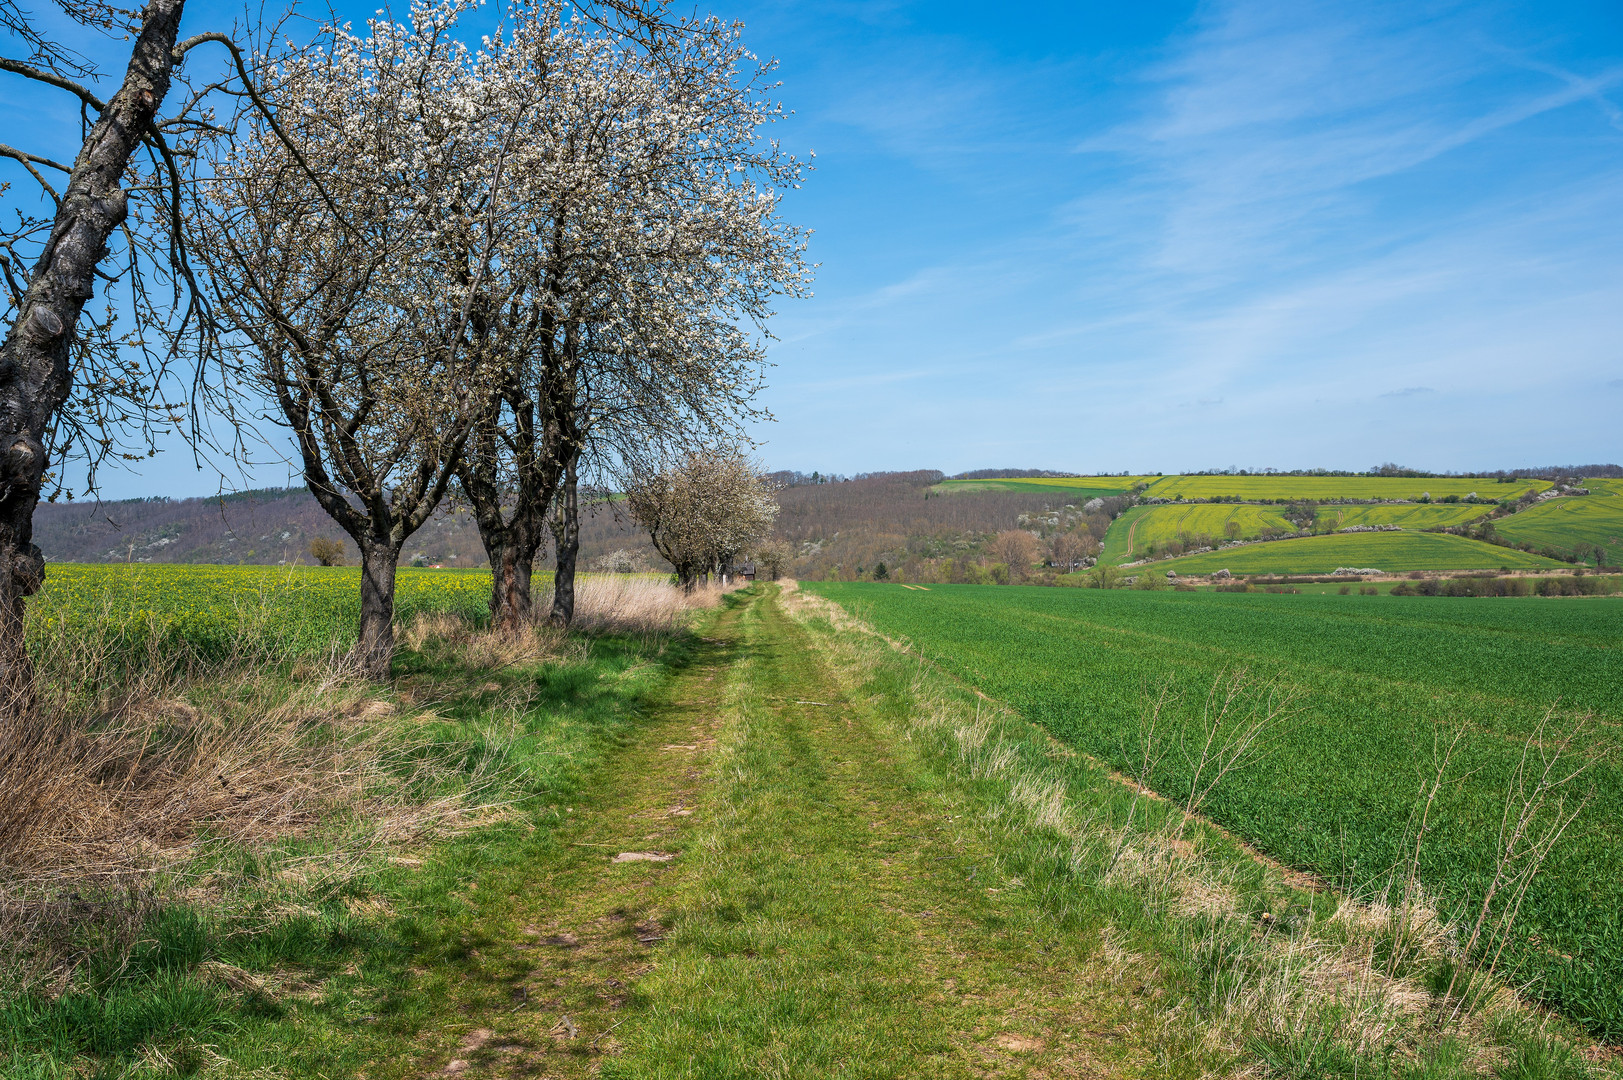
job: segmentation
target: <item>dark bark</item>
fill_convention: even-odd
[[[490,611],[492,625],[508,629],[520,627],[529,621],[533,612],[532,581],[534,560],[540,544],[504,543],[499,536],[493,537],[482,532],[482,538],[492,570],[493,580]]]
[[[502,437],[493,418],[471,437],[456,475],[470,506],[492,569],[493,582],[490,609],[492,625],[514,629],[530,620],[534,612],[531,585],[533,564],[547,537],[547,515],[558,486],[561,466],[555,451],[556,426],[537,423],[534,399],[514,391],[507,395],[512,414],[511,442],[514,448],[516,489],[504,494],[499,477],[498,440]]]
[[[685,593],[691,593],[696,585],[698,569],[673,543],[665,524],[659,514],[659,502],[655,500],[647,503],[642,507],[642,523],[648,530],[651,542],[660,555],[672,565],[678,580],[678,584]]]
[[[149,0],[121,88],[101,111],[77,158],[56,215],[53,231],[29,279],[26,295],[0,349],[0,686],[15,694],[32,687],[32,670],[23,639],[25,603],[43,584],[44,560],[32,540],[32,516],[49,463],[46,446],[52,424],[71,389],[70,352],[74,331],[86,302],[92,297],[96,266],[106,257],[108,239],[127,217],[127,197],[119,182],[170,87],[172,60],[184,0]]]
[[[380,682],[388,678],[394,644],[393,626],[395,582],[400,551],[400,546],[374,544],[362,548],[361,605],[359,636],[354,655],[358,666],[367,677]]]
[[[575,604],[575,582],[579,540],[577,455],[571,455],[566,464],[556,501],[557,507],[553,524],[553,531],[556,557],[553,598],[549,621],[555,626],[566,628],[573,622]]]
[[[394,583],[402,546],[425,522],[442,499],[460,454],[461,442],[453,439],[447,449],[449,461],[426,454],[407,478],[391,489],[366,464],[352,435],[336,438],[336,445],[324,446],[322,435],[342,427],[322,423],[309,401],[310,394],[283,381],[278,384],[278,402],[300,448],[306,485],[323,509],[355,542],[362,556],[361,615],[354,657],[365,675],[380,682],[388,677],[393,648]],[[347,499],[326,468],[329,452],[345,486],[361,504],[360,508]],[[337,409],[328,409],[328,416],[340,415]]]
[[[271,308],[281,340],[271,335],[256,343],[276,393],[277,404],[299,447],[305,483],[324,511],[353,539],[362,554],[362,613],[354,658],[369,678],[387,679],[393,646],[393,588],[399,555],[406,541],[424,525],[442,500],[456,470],[470,429],[450,421],[430,448],[368,447],[364,422],[381,405],[371,386],[399,375],[385,368],[370,371],[363,356],[344,357],[331,339],[353,299],[367,287],[365,273],[335,287],[326,318],[319,320],[325,339],[301,333],[296,320],[280,309]],[[414,459],[404,476],[391,476],[390,470],[404,459]]]
[[[359,510],[340,493],[325,471],[318,438],[308,427],[294,429],[304,455],[306,484],[322,507],[359,547],[362,561],[361,608],[358,637],[353,656],[364,675],[379,682],[388,679],[393,650],[394,588],[400,553],[407,539],[420,528],[441,500],[454,466],[438,466],[429,458],[420,463],[411,483],[386,491],[379,485],[362,485],[351,476],[347,484],[364,506]],[[288,418],[300,415],[298,410],[291,410]]]
[[[488,413],[470,435],[456,478],[471,506],[493,573],[490,613],[493,625],[511,629],[522,625],[534,615],[531,581],[534,560],[546,541],[548,522],[564,471],[567,445],[579,445],[574,433],[579,329],[573,321],[564,326],[560,343],[557,309],[550,303],[515,320],[483,307],[474,315],[482,336],[496,354],[507,353],[507,363]],[[538,292],[547,297],[556,296],[563,267],[548,265]],[[560,209],[552,227],[551,244],[555,251],[562,247],[565,212]],[[504,471],[512,480],[503,484]]]

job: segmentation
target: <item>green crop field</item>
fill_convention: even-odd
[[[1008,491],[1026,493],[1049,494],[1069,502],[1078,503],[1097,497],[1106,497],[1123,494],[1139,482],[1152,481],[1157,478],[1130,476],[1122,477],[1105,476],[1101,477],[1027,478],[1001,478],[966,480],[944,480],[933,489],[947,493],[982,490]]]
[[[1160,505],[1136,508],[1125,513],[1113,523],[1107,537],[1106,560],[1126,559],[1145,552],[1153,542],[1176,539],[1185,535],[1206,534],[1222,542],[1227,524],[1231,520],[1239,523],[1242,537],[1253,538],[1265,532],[1289,532],[1295,529],[1275,507],[1244,504],[1197,503],[1186,505]]]
[[[1518,569],[1549,569],[1565,565],[1544,557],[1449,534],[1386,532],[1323,535],[1263,543],[1147,564],[1158,571],[1171,568],[1181,574],[1206,574],[1225,568],[1236,574],[1277,573],[1328,573],[1342,567],[1371,568],[1391,572],[1419,570]]]
[[[152,637],[183,643],[205,653],[229,647],[244,626],[251,624],[257,637],[291,648],[318,647],[355,634],[359,610],[359,568],[167,565],[163,564],[54,564],[48,564],[45,585],[28,610],[31,624],[55,624],[78,635],[92,633],[101,640],[144,641]],[[403,620],[422,610],[449,610],[475,617],[487,612],[491,583],[489,571],[401,569],[396,582],[396,615]]]
[[[1593,492],[1600,492],[1623,497],[1623,478],[1595,478],[1583,482],[1583,486],[1587,487]]]
[[[1585,497],[1552,499],[1535,505],[1523,511],[1495,521],[1496,531],[1504,538],[1570,553],[1579,542],[1605,547],[1614,560],[1623,558],[1623,497],[1612,495],[1592,495]]]
[[[1422,529],[1460,525],[1472,522],[1490,512],[1494,507],[1478,504],[1434,504],[1413,505],[1397,504],[1376,504],[1320,507],[1316,527],[1329,530],[1358,525],[1396,524],[1405,529]]]
[[[1137,543],[1137,534],[1135,524],[1157,508],[1151,507],[1133,507],[1125,511],[1111,523],[1104,539],[1100,556],[1101,561],[1112,564],[1128,559],[1130,546]]]
[[[1287,862],[1358,889],[1371,889],[1404,854],[1407,824],[1432,765],[1434,739],[1461,733],[1452,776],[1435,809],[1436,829],[1420,854],[1421,877],[1453,917],[1472,915],[1493,872],[1495,844],[1513,767],[1547,709],[1565,726],[1579,713],[1593,714],[1584,745],[1598,759],[1584,784],[1594,797],[1528,890],[1508,957],[1516,979],[1530,981],[1530,991],[1614,1043],[1623,1038],[1623,696],[1623,600],[1513,600],[1152,592],[937,585],[923,592],[878,584],[813,583],[804,586],[857,610],[888,634],[903,636],[949,671],[1008,702],[1067,742],[1131,773],[1141,761],[1138,720],[1147,700],[1164,687],[1183,694],[1187,711],[1196,707],[1219,673],[1239,665],[1285,680],[1299,694],[1300,714],[1277,736],[1266,762],[1222,782],[1207,805],[1213,818]],[[1169,723],[1156,739],[1165,755],[1151,785],[1173,795],[1189,784],[1189,767],[1172,742]]]
[[[1235,521],[1240,525],[1240,537],[1250,540],[1269,532],[1292,532],[1295,528],[1276,506],[1250,504],[1192,503],[1132,508],[1113,523],[1105,544],[1106,562],[1118,562],[1145,555],[1152,543],[1203,534],[1222,542],[1228,522]],[[1490,507],[1473,504],[1371,504],[1321,507],[1316,527],[1324,532],[1352,525],[1397,524],[1409,530],[1464,524],[1485,515]],[[1404,565],[1402,569],[1441,568]]]
[[[1484,499],[1514,498],[1529,490],[1542,491],[1551,486],[1548,481],[1518,481],[1514,484],[1499,484],[1490,479],[1369,477],[1257,476],[1175,476],[1164,476],[1149,486],[1146,495],[1172,499],[1181,496],[1187,499],[1237,496],[1243,499],[1415,499],[1428,492],[1434,499],[1456,494],[1462,497],[1474,492]]]

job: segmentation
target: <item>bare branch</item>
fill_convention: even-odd
[[[50,71],[40,69],[25,63],[0,56],[0,71],[7,71],[66,91],[78,97],[82,103],[98,112],[106,111],[106,104],[85,87],[73,80]]]

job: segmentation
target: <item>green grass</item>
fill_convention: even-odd
[[[1441,478],[1271,476],[1166,476],[1151,484],[1145,495],[1172,499],[1181,496],[1187,499],[1237,496],[1243,499],[1416,499],[1428,492],[1434,499],[1452,495],[1464,496],[1473,492],[1486,499],[1514,498],[1527,491],[1543,491],[1552,485],[1547,481],[1518,481],[1514,484],[1497,484],[1493,480]]]
[[[1584,497],[1551,499],[1494,522],[1497,533],[1506,539],[1571,553],[1579,542],[1605,548],[1613,561],[1623,560],[1623,495],[1592,495]]]
[[[319,828],[257,843],[211,843],[150,879],[165,897],[121,944],[104,936],[94,908],[67,924],[81,961],[60,987],[0,985],[0,1074],[11,1080],[143,1080],[197,1075],[247,1080],[386,1079],[457,1073],[469,1080],[524,1075],[652,1080],[667,1077],[1064,1075],[1193,1077],[1255,1072],[1259,1059],[1302,1075],[1457,1079],[1477,1075],[1463,1058],[1419,1073],[1408,1063],[1454,1053],[1426,1024],[1402,1026],[1358,1054],[1334,1001],[1279,997],[1311,1029],[1302,1037],[1225,1005],[1231,995],[1277,984],[1278,934],[1258,924],[1262,911],[1315,938],[1311,950],[1337,947],[1352,930],[1330,918],[1338,899],[1293,888],[1219,832],[1138,800],[1100,768],[885,641],[807,617],[786,618],[770,586],[732,596],[691,635],[574,638],[541,657],[489,655],[494,639],[433,638],[398,656],[392,687],[311,688],[306,666],[186,686],[187,708],[209,720],[293,699],[311,748],[378,728],[411,750],[392,767],[434,771],[401,794],[419,802],[460,796],[486,809],[450,830],[377,833],[375,844],[339,847],[337,808],[309,806]],[[1616,690],[1615,672],[1582,651],[1587,639],[1570,628],[1552,647],[1598,683],[1575,679],[1521,639],[1503,646],[1583,697]],[[1493,1061],[1568,1055],[1566,1037],[1508,1017],[1476,1048]],[[1169,880],[1112,875],[1117,834],[1138,855],[1176,830]],[[613,862],[613,852],[679,852],[670,863]],[[1231,906],[1220,913],[1184,910],[1188,890]],[[1467,673],[1498,693],[1502,663]],[[1135,631],[1134,618],[1105,612],[1108,635]],[[910,596],[960,599],[977,591],[945,589]],[[1098,592],[1110,602],[1166,598]]]
[[[986,1075],[987,1062],[1009,1057],[1034,1071],[1087,1054],[1099,1075],[1117,1075],[1125,1058],[1144,1055],[1144,1032],[1099,1041],[1090,1032],[1118,1028],[1134,1012],[1134,1001],[1100,993],[1099,916],[1056,911],[1051,892],[1017,877],[1039,838],[988,836],[978,821],[983,801],[913,740],[899,737],[916,714],[907,666],[880,671],[864,664],[852,673],[863,685],[851,688],[829,667],[828,639],[797,626],[767,594],[730,613],[710,631],[737,649],[722,704],[696,685],[683,692],[698,715],[720,714],[708,788],[700,798],[669,901],[670,946],[638,992],[647,1010],[603,1069],[604,1078],[705,1077],[973,1078]],[[1031,1048],[1010,1056],[996,1041],[1012,1035],[1034,1040]]]
[[[1594,798],[1529,891],[1508,956],[1512,972],[1533,994],[1614,1043],[1623,1034],[1623,833],[1623,602],[1267,595],[936,586],[926,593],[876,585],[821,583],[803,586],[859,609],[885,633],[903,636],[947,670],[1008,702],[1067,742],[1127,772],[1139,768],[1138,725],[1146,700],[1165,688],[1198,702],[1218,674],[1239,664],[1283,680],[1300,694],[1301,714],[1278,738],[1266,763],[1239,781],[1220,785],[1208,806],[1214,819],[1287,862],[1357,888],[1372,887],[1403,857],[1410,815],[1431,765],[1435,740],[1460,734],[1453,779],[1440,796],[1435,831],[1421,854],[1421,878],[1456,916],[1472,912],[1492,873],[1494,845],[1513,766],[1546,711],[1556,707],[1562,725],[1576,713],[1593,714],[1584,748],[1598,759],[1590,775]],[[1157,736],[1164,759],[1152,783],[1173,794],[1190,781],[1183,756]]]
[[[1371,568],[1389,572],[1422,570],[1513,569],[1542,569],[1562,567],[1566,564],[1537,555],[1448,534],[1388,532],[1326,535],[1274,541],[1147,564],[1158,572],[1170,568],[1181,574],[1208,574],[1224,568],[1236,574],[1329,573],[1340,567]]]
[[[1137,537],[1134,523],[1148,514],[1152,507],[1133,507],[1126,510],[1112,522],[1103,541],[1100,560],[1112,564],[1130,558],[1129,549],[1129,539],[1136,543]]]

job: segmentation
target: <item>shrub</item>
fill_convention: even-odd
[[[345,548],[342,542],[336,539],[328,537],[316,537],[310,542],[309,549],[311,555],[321,566],[343,566],[345,562]]]

